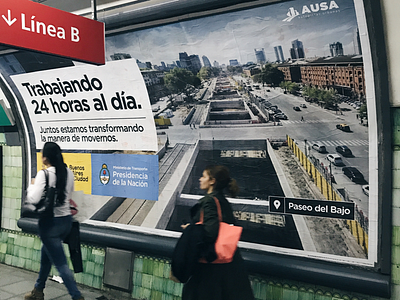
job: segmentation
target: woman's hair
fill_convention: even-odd
[[[215,179],[215,183],[214,188],[215,191],[222,191],[226,188],[228,188],[228,191],[231,197],[235,197],[238,193],[239,192],[239,188],[237,183],[236,180],[230,177],[229,170],[227,167],[218,165],[213,165],[211,166],[207,166],[205,169],[206,173],[207,172],[211,179]]]
[[[67,169],[65,164],[63,158],[59,145],[53,142],[46,142],[42,150],[42,156],[48,160],[49,164],[55,167],[56,171],[56,179],[57,201],[59,204],[63,204],[65,201],[65,190],[67,178]]]

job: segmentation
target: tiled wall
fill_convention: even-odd
[[[22,186],[22,162],[21,147],[16,147],[2,146],[3,150],[3,190],[1,228],[4,228],[12,230],[18,230],[17,221],[20,217]]]
[[[135,255],[133,270],[133,290],[131,295],[133,299],[160,300],[180,300],[183,285],[169,280],[170,266],[170,261],[166,259],[147,256],[142,254]],[[379,298],[358,295],[299,282],[262,277],[253,275],[250,276],[253,289],[256,300],[338,300],[342,299],[347,300],[378,300]],[[40,254],[41,244],[40,240],[36,235],[32,235],[6,229],[2,229],[0,233],[0,263],[18,267],[38,272],[40,265]],[[105,254],[104,249],[82,245],[82,253],[84,269],[83,273],[75,274],[75,278],[78,283],[98,289],[108,290],[102,283]],[[51,275],[58,275],[58,273],[53,267]],[[65,244],[65,251],[68,257],[68,249]],[[73,269],[71,263],[69,268]]]
[[[393,294],[392,299],[400,299],[400,108],[392,108],[393,128],[392,134],[393,138],[392,140],[393,148],[393,157],[392,174],[393,178],[392,193],[392,225],[393,223],[392,232],[392,279],[393,285],[392,292]]]
[[[3,146],[4,173],[3,178],[3,208],[0,236],[0,263],[18,267],[38,272],[40,264],[40,251],[41,243],[39,238],[35,235],[26,234],[20,231],[16,224],[20,214],[21,188],[22,179],[21,156],[21,151],[19,147],[11,147]],[[133,299],[160,300],[177,300],[181,299],[182,284],[175,283],[169,279],[170,263],[168,259],[152,257],[145,254],[140,254],[135,257],[133,269],[133,290],[131,295]],[[338,290],[275,278],[267,278],[253,274],[250,278],[256,300],[338,300],[379,300],[380,298],[354,294]],[[102,283],[105,254],[104,249],[86,245],[82,245],[82,253],[84,264],[84,273],[74,274],[77,282],[94,288],[108,290]],[[394,195],[393,208],[395,223],[393,229],[393,299],[400,299],[400,220],[400,196],[400,186],[395,186],[393,191]],[[400,152],[395,151],[394,178],[400,178]],[[52,274],[58,275],[54,268]],[[65,245],[66,253],[68,253],[67,247]]]
[[[10,230],[2,229],[0,232],[0,262],[9,265],[33,271],[38,272],[40,267],[40,260],[41,242],[38,236]],[[83,273],[75,274],[75,278],[78,283],[99,289],[102,289],[102,282],[104,261],[105,253],[104,249],[83,245],[82,244]],[[58,275],[57,271],[53,266],[51,273],[51,275]],[[67,256],[69,257],[68,247],[65,243],[64,249]],[[74,269],[69,259],[70,268]]]

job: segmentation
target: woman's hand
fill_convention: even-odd
[[[182,229],[186,229],[190,224],[191,223],[187,223],[182,225],[181,226]]]
[[[169,275],[170,280],[171,280],[177,283],[181,283],[173,274],[171,269],[170,273],[170,277]]]

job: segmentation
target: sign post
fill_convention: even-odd
[[[104,23],[96,21],[31,1],[23,0],[0,0],[0,44],[46,53],[68,58],[79,61],[100,65],[105,63]]]

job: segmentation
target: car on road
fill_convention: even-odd
[[[286,120],[289,118],[283,113],[278,113],[273,116],[278,119]]]
[[[343,124],[338,124],[337,123],[336,128],[346,132],[350,132],[351,131],[349,125],[345,124],[341,123]]]
[[[335,150],[339,153],[345,157],[349,157],[353,156],[352,151],[345,145],[339,145],[341,146],[336,146]]]
[[[326,153],[327,151],[326,152],[326,147],[323,145],[319,145],[321,144],[314,143],[312,146],[312,148],[320,153]]]
[[[357,168],[353,167],[343,167],[342,170],[344,174],[354,182],[357,183],[362,184],[366,182],[363,175]]]
[[[334,164],[336,166],[343,166],[344,164],[340,155],[336,154],[328,154],[326,158],[327,158],[327,160]]]
[[[299,107],[303,108],[307,108],[307,106],[303,103],[299,105],[301,106]]]
[[[300,107],[296,106],[292,108],[294,109],[293,110],[297,111],[301,111]]]
[[[362,188],[363,193],[368,196],[369,196],[369,185],[363,185]]]

